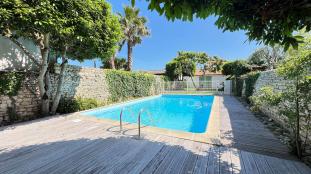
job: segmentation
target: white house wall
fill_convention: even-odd
[[[0,36],[0,71],[7,70],[13,70],[22,71],[26,69],[33,69],[34,67],[33,63],[30,61],[25,53],[12,42],[2,36]],[[35,46],[33,42],[29,40],[22,39],[18,40],[29,50],[37,57],[40,55],[39,52],[39,48]]]

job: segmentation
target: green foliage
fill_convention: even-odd
[[[265,67],[269,69],[275,69],[280,62],[281,61],[285,58],[285,54],[283,50],[284,49],[279,46],[275,46],[271,47],[264,47],[257,50],[249,57],[248,62],[251,65],[261,66]]]
[[[255,1],[243,0],[230,0],[226,1],[212,0],[206,1],[182,0],[147,0],[149,2],[149,10],[156,10],[160,15],[164,15],[171,20],[179,19],[192,21],[194,17],[205,19],[210,16],[217,16],[218,18],[215,23],[216,26],[224,31],[231,31],[246,30],[249,40],[254,40],[263,42],[266,45],[282,44],[286,47],[292,46],[297,47],[300,40],[300,38],[292,35],[292,33],[305,27],[308,32],[311,28],[310,16],[311,18],[310,10],[311,11],[310,1],[292,1],[276,0],[272,1],[268,0]]]
[[[233,92],[234,95],[240,97],[242,96],[243,86],[243,82],[244,82],[242,78],[234,78],[233,80],[233,84],[232,88]]]
[[[254,90],[254,86],[257,80],[260,75],[260,73],[256,72],[251,72],[247,74],[243,76],[243,78],[245,82],[245,96],[248,103],[249,101],[249,97],[253,95]]]
[[[104,102],[91,98],[83,98],[79,97],[77,98],[61,99],[58,107],[57,112],[62,113],[69,113],[86,110],[102,106],[104,105]]]
[[[306,149],[306,146],[309,141],[309,133],[311,130],[311,110],[310,106],[311,96],[311,81],[310,77],[311,57],[311,50],[310,46],[311,42],[311,36],[308,34],[304,34],[305,38],[303,43],[299,45],[297,50],[293,49],[292,48],[288,50],[288,55],[284,62],[279,66],[277,70],[278,74],[291,81],[292,83],[288,84],[285,90],[281,93],[276,93],[271,89],[263,89],[262,92],[251,98],[253,102],[257,105],[261,105],[264,101],[271,105],[277,106],[280,114],[285,117],[290,130],[292,134],[292,145],[299,158],[303,158],[303,153]],[[304,137],[302,136],[301,131],[305,133]]]
[[[166,64],[166,75],[172,80],[174,80],[179,77],[184,76],[192,76],[195,74],[196,68],[196,62],[199,56],[198,57],[195,53],[189,52],[178,52],[178,54],[176,58],[175,58],[170,62]]]
[[[115,69],[120,70],[126,70],[127,68],[127,63],[125,58],[120,58],[116,57],[114,60],[115,65]],[[103,65],[102,68],[107,69],[111,69],[110,61],[112,60],[110,60],[106,59],[102,61]]]
[[[111,93],[110,100],[113,101],[121,101],[130,98],[148,96],[150,95],[150,91],[155,78],[153,75],[145,73],[132,72],[117,70],[105,70],[106,79],[109,89],[110,95]]]
[[[222,69],[222,67],[226,61],[221,58],[217,56],[211,56],[213,57],[209,57],[208,61],[204,64],[204,70],[206,70],[210,72],[220,72]]]
[[[276,106],[281,102],[281,100],[282,94],[278,92],[275,92],[271,86],[267,86],[260,88],[260,90],[256,92],[256,95],[253,95],[249,97],[249,100],[251,104],[251,110],[255,112],[259,112],[260,111],[260,107],[264,106],[267,107],[269,107],[265,105]]]
[[[222,67],[222,72],[224,75],[228,75],[236,77],[240,77],[242,75],[247,73],[251,71],[250,67],[249,66],[245,61],[237,60],[236,61],[230,62],[225,63]]]
[[[127,65],[128,70],[132,70],[132,50],[134,46],[141,43],[143,37],[151,35],[150,34],[150,30],[146,27],[147,19],[144,17],[139,15],[140,10],[139,9],[132,6],[125,6],[124,9],[124,16],[120,14],[119,15],[121,25],[123,30],[123,34],[124,36],[120,46],[121,47],[126,43],[127,43],[128,49],[128,67]]]
[[[17,95],[18,90],[21,88],[22,82],[24,79],[24,75],[23,73],[13,72],[0,72],[0,95],[4,95],[13,96]]]
[[[122,36],[121,27],[117,17],[112,14],[110,5],[105,0],[61,0],[42,0],[38,1],[28,0],[4,0],[0,2],[0,16],[5,15],[0,18],[0,33],[18,46],[39,69],[38,83],[40,94],[42,100],[41,115],[47,115],[55,112],[61,94],[63,74],[68,57],[81,61],[85,59],[92,59],[96,57],[106,58],[112,56]],[[46,72],[55,64],[56,60],[52,60],[50,52],[51,48],[56,58],[62,56],[62,70],[59,76],[58,90],[52,102],[49,101],[53,98],[48,88],[45,87],[51,82]],[[33,56],[32,50],[28,50],[17,38],[25,38],[34,42],[40,50],[40,56]],[[52,107],[48,106],[52,103]]]

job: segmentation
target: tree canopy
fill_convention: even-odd
[[[245,61],[237,60],[236,61],[230,62],[225,63],[222,68],[222,72],[224,75],[228,75],[236,77],[238,77],[251,71],[250,67],[249,66]]]
[[[264,69],[275,69],[280,62],[281,61],[285,58],[285,53],[281,47],[280,46],[268,47],[267,46],[262,48],[261,48],[252,53],[250,57],[248,58],[248,62],[250,65],[254,65],[264,67]]]
[[[165,0],[167,1],[159,0],[145,0],[150,2],[149,9],[154,10],[166,16],[170,20],[180,19],[192,21],[194,17],[206,19],[209,16],[217,16],[218,18],[215,23],[218,28],[231,31],[246,30],[249,40],[253,40],[261,42],[267,45],[281,44],[287,48],[291,45],[297,47],[301,37],[297,36],[293,36],[293,32],[302,29],[304,26],[308,32],[311,28],[311,2],[306,0],[300,1],[302,0],[258,0],[254,1],[244,0],[231,0],[227,1],[211,0],[202,1],[198,0]]]
[[[142,43],[142,38],[150,35],[150,32],[146,25],[147,21],[148,20],[144,17],[139,15],[140,10],[139,9],[132,6],[125,6],[124,9],[124,16],[123,16],[119,13],[120,18],[120,22],[123,30],[124,37],[121,45],[127,43],[128,55],[128,65],[127,67],[130,72],[132,69],[132,61],[133,61],[132,57],[133,47],[138,44]]]
[[[39,67],[38,83],[42,105],[41,110],[43,115],[50,114],[50,108],[55,114],[61,93],[61,89],[63,78],[63,73],[65,70],[67,55],[79,60],[87,59],[97,57],[104,57],[109,58],[114,51],[121,37],[121,28],[116,16],[111,13],[111,8],[109,4],[103,0],[64,0],[60,1],[56,0],[42,0],[38,1],[30,0],[25,1],[19,0],[4,0],[0,2],[0,33],[13,42]],[[58,53],[63,59],[61,70],[58,80],[57,91],[53,98],[52,107],[49,106],[51,98],[52,99],[50,86],[51,80],[49,76],[50,50],[57,55]],[[23,44],[19,42],[18,38],[25,38],[33,41],[39,47],[41,56],[36,58]]]
[[[178,53],[177,57],[173,59],[173,60],[166,64],[166,75],[172,80],[174,80],[180,77],[185,76],[193,76],[196,70],[196,64],[194,60],[196,55],[191,52],[178,52]]]

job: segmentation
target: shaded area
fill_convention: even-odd
[[[262,154],[278,157],[289,159],[296,159],[296,157],[290,154],[290,152],[286,145],[281,143],[281,141],[275,136],[246,108],[241,104],[238,100],[231,96],[224,96],[221,102],[221,125],[220,129],[221,133],[221,140],[223,144],[230,147],[234,147],[239,149]]]
[[[292,173],[304,173],[311,172],[306,167],[298,163],[246,152],[221,147],[211,146],[210,145],[175,139],[170,142],[163,142],[146,140],[139,140],[123,137],[110,137],[106,138],[87,139],[83,138],[74,140],[62,141],[27,146],[7,152],[0,151],[0,173],[97,173],[162,173],[263,173],[262,170],[267,171],[264,173],[272,173],[274,170],[280,173],[283,170]]]

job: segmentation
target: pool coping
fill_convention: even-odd
[[[206,131],[203,133],[194,133],[168,129],[155,127],[151,126],[142,126],[141,129],[142,139],[147,133],[159,134],[184,139],[205,143],[217,145],[221,145],[220,136],[220,99],[218,95],[213,95],[214,97],[209,120],[206,126]],[[83,113],[98,109],[97,107],[93,109],[73,113],[69,115],[79,119],[89,121],[106,123],[112,126],[112,128],[116,128],[115,132],[119,132],[119,127],[120,121],[102,118],[91,117],[83,114]],[[162,95],[154,95],[156,96],[151,96],[130,100],[125,102],[117,103],[105,106],[100,108],[105,108],[112,107],[133,102],[148,99]],[[130,130],[135,130],[137,133],[137,123],[122,123],[123,130],[122,134],[127,135],[126,132]],[[180,95],[185,95],[184,93]],[[130,136],[135,136],[134,134]]]

